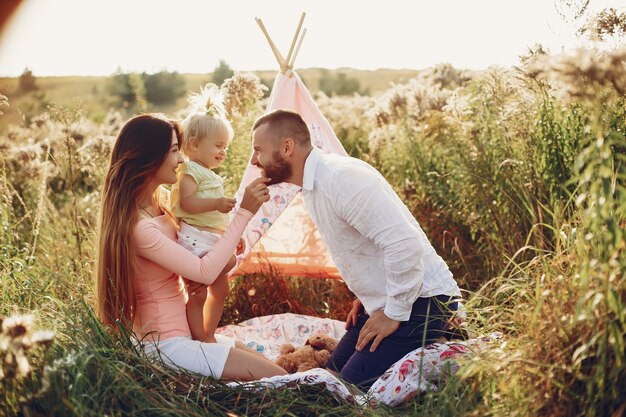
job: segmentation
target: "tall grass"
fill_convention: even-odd
[[[314,387],[256,393],[226,387],[218,381],[168,369],[145,358],[126,333],[116,337],[106,332],[93,316],[93,239],[98,193],[114,137],[124,119],[113,112],[98,126],[79,116],[64,119],[45,113],[33,118],[30,126],[12,127],[0,141],[0,286],[0,316],[34,313],[34,327],[54,330],[56,336],[51,348],[29,351],[32,370],[24,379],[1,379],[0,413],[34,415],[399,415],[428,413],[438,415],[489,415],[620,416],[626,409],[626,287],[623,279],[626,268],[626,120],[624,50],[592,55],[592,61],[574,57],[540,57],[518,69],[492,69],[471,75],[442,65],[405,84],[395,85],[380,97],[318,98],[318,103],[349,152],[377,166],[403,198],[467,292],[468,327],[473,334],[500,331],[505,335],[498,346],[461,361],[461,369],[436,391],[423,394],[398,408],[357,409]],[[343,319],[352,297],[342,282],[280,277],[269,274],[235,278],[222,323],[227,324],[255,316],[289,311]],[[249,126],[264,106],[259,80],[239,75],[223,84],[237,135],[223,173],[230,191],[235,191],[249,154]]]

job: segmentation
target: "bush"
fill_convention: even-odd
[[[360,83],[355,77],[348,77],[348,75],[342,72],[338,72],[333,77],[328,70],[323,70],[319,82],[319,89],[327,95],[350,95],[356,93],[362,94]]]
[[[133,109],[137,105],[139,107],[144,107],[145,101],[145,87],[143,79],[138,73],[126,73],[118,69],[117,72],[112,75],[109,84],[109,93],[114,97],[115,105]]]
[[[18,83],[20,91],[26,93],[37,89],[36,78],[33,74],[31,70],[26,67],[20,76],[19,75]]]
[[[111,77],[109,85],[109,90],[112,96],[116,97],[116,104],[132,110],[142,112],[147,110],[148,103],[155,106],[160,106],[175,103],[178,98],[182,97],[185,93],[185,82],[183,77],[176,72],[161,71],[153,74],[144,73],[140,74],[136,73],[126,73],[119,70]]]
[[[185,93],[185,79],[176,72],[161,71],[153,74],[141,74],[144,81],[147,101],[154,105],[163,105],[175,103],[178,98],[182,97]]]
[[[212,75],[211,82],[219,86],[221,86],[224,81],[230,78],[234,75],[234,71],[224,60],[220,60],[218,65],[213,71]]]

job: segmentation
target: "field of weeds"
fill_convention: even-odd
[[[398,408],[358,409],[340,402],[320,389],[305,386],[296,391],[243,392],[211,379],[168,370],[143,358],[125,335],[111,337],[94,316],[94,234],[101,184],[115,136],[129,114],[112,112],[97,123],[83,117],[80,108],[52,106],[26,123],[11,125],[0,139],[0,316],[4,317],[0,339],[0,415],[116,416],[121,415],[397,415],[429,413],[433,415],[623,416],[626,409],[626,282],[626,48],[606,52],[582,50],[571,56],[530,55],[520,68],[495,68],[471,73],[441,64],[404,83],[393,86],[380,96],[314,97],[348,152],[380,169],[415,215],[439,253],[448,262],[466,298],[468,328],[474,334],[502,331],[504,341],[498,348],[461,363],[461,369],[437,393],[428,393]],[[229,324],[255,316],[291,311],[343,320],[352,298],[341,282],[270,276],[253,276],[234,279],[222,323]],[[222,85],[237,136],[222,171],[229,194],[235,192],[250,152],[250,125],[265,107],[260,81],[250,74],[237,74]],[[0,99],[0,111],[11,105],[11,96]]]

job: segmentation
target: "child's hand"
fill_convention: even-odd
[[[232,210],[236,203],[236,199],[232,198],[222,197],[223,198],[218,198],[216,202],[216,209],[221,212],[224,213],[228,213]]]

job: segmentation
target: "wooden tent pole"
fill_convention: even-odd
[[[261,19],[259,18],[255,18],[255,19],[260,27],[266,38],[278,62],[281,69],[285,68],[286,64],[287,64],[285,60],[282,56],[273,42],[266,29]]]
[[[307,31],[306,27],[303,31],[298,43],[298,44],[292,58],[291,57],[291,62],[288,62],[288,64],[289,68],[293,68],[294,63],[301,46],[304,38]]]
[[[303,22],[305,18],[306,13],[304,11],[302,14],[298,25],[294,36],[287,56],[286,61],[291,69],[292,65],[291,63],[290,65],[293,50],[299,37]]]

